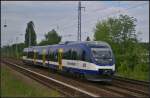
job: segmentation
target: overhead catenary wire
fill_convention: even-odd
[[[125,11],[130,10],[136,8],[140,6],[142,6],[146,4],[149,4],[147,3],[141,3],[143,4],[139,4],[135,6],[129,7],[123,10]],[[113,12],[106,15],[101,16],[104,17],[112,15],[119,13],[117,12],[121,13],[120,9],[117,11]],[[74,24],[73,24],[65,27],[63,27],[63,30],[68,27],[76,25]],[[89,19],[85,21],[84,22],[90,21],[89,20]]]
[[[146,4],[149,4],[147,3],[143,3],[141,4],[137,4],[139,5],[129,7],[123,10],[125,11],[130,10],[136,8],[140,6],[142,6]],[[116,11],[108,14],[106,15],[101,16],[104,18],[107,16],[108,17],[112,15],[114,15],[118,13],[121,13],[120,9]],[[66,30],[71,29],[73,28],[68,28],[72,26],[73,27],[75,27],[76,24],[72,24],[70,25],[69,25],[63,28],[62,30]],[[91,19],[87,19],[89,20],[83,21],[86,22],[91,21]],[[66,29],[67,28],[69,29]]]
[[[109,9],[107,8],[103,7],[105,8],[99,9],[95,9],[90,11],[90,13],[86,13],[85,11],[84,15],[87,15],[92,13],[93,14],[98,11],[105,11]],[[129,7],[126,9],[125,10],[133,9],[134,8],[145,5],[145,4],[149,4],[147,3],[141,3],[143,4],[139,4]],[[111,14],[120,13],[121,12],[120,9],[118,11],[110,14],[111,16]],[[71,18],[72,20],[77,21],[73,19],[77,19],[75,16],[74,18]],[[53,25],[57,25],[58,23],[54,24],[50,25],[52,26]],[[119,2],[119,8],[120,6],[120,0]],[[69,20],[68,20],[69,22],[71,21]],[[64,20],[64,19],[63,18],[63,20]],[[58,20],[57,19],[57,21],[58,21]],[[66,21],[66,23],[67,23],[67,22]],[[64,24],[63,23],[63,25],[64,25]],[[66,28],[66,27],[65,26],[65,28]]]

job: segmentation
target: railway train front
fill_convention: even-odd
[[[87,45],[89,46],[91,61],[91,63],[89,63],[90,67],[89,65],[88,70],[90,70],[90,72],[86,74],[85,75],[88,80],[97,81],[111,81],[115,71],[115,61],[113,53],[111,48],[110,45],[104,42],[97,42],[91,45]]]

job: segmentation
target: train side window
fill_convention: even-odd
[[[49,52],[47,50],[46,55],[46,60],[49,60]]]
[[[52,48],[50,51],[50,61],[54,61],[55,53],[54,55],[54,50]]]
[[[38,59],[38,53],[37,48],[35,52],[34,50],[34,53],[35,59]]]
[[[49,52],[49,58],[50,62],[52,59],[51,60],[52,56],[51,54],[52,54],[50,50]]]
[[[39,56],[42,61],[42,54],[39,55]]]
[[[32,50],[31,55],[32,60],[34,57],[34,52]]]
[[[25,50],[23,53],[23,56],[27,56],[27,52]]]
[[[31,51],[29,57],[32,58],[32,53]]]
[[[50,61],[54,61],[54,52],[52,51],[50,51],[49,54]]]
[[[28,58],[30,58],[31,60],[32,56],[32,52],[29,52]]]
[[[77,60],[77,53],[74,49],[71,54],[72,54],[72,58],[73,60]]]
[[[84,50],[82,52],[82,59],[81,57],[82,61],[85,61],[85,58],[86,54]]]
[[[27,58],[29,58],[29,52],[26,53],[28,53]]]
[[[47,52],[49,52],[48,55],[49,53],[49,58],[48,56],[50,62],[51,60],[51,53],[52,53],[51,49]]]
[[[85,50],[82,51],[82,57],[81,55],[82,59],[81,57],[82,61],[85,61],[90,62],[90,58],[87,54]]]
[[[71,59],[71,50],[70,49],[66,49],[64,52],[64,54],[63,58],[68,60]]]
[[[68,59],[68,48],[65,48],[63,54],[63,59]]]
[[[66,59],[66,50],[64,50],[63,55],[63,59]]]
[[[42,53],[39,52],[38,55],[38,59],[42,59]]]
[[[53,51],[52,53],[52,61],[56,60],[55,59],[55,57],[54,59],[55,55]]]
[[[32,52],[29,52],[29,58],[31,58],[32,54]]]
[[[31,52],[29,52],[29,58],[31,58]]]
[[[37,57],[39,60],[39,52],[37,52]]]
[[[77,53],[77,60],[82,60],[82,50],[79,48],[76,49]]]
[[[57,62],[58,58],[58,52],[57,50],[54,57],[54,61]]]
[[[72,53],[70,48],[69,51],[67,53],[67,58],[70,60],[72,57]]]
[[[27,58],[29,58],[29,53],[31,52],[28,52]]]

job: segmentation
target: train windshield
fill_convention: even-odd
[[[112,62],[112,53],[109,48],[91,48],[92,54],[94,58],[97,63],[106,64],[108,64]]]

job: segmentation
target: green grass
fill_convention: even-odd
[[[134,72],[118,72],[117,75],[128,78],[133,79],[145,81],[149,81],[149,79],[148,72],[138,72],[132,71]]]
[[[132,70],[128,68],[125,68],[125,66],[120,67],[122,66],[120,66],[117,73],[116,74],[120,76],[133,79],[145,81],[150,81],[149,78],[149,71],[147,67],[147,70],[143,71],[141,67],[138,66],[136,67]]]
[[[23,81],[21,78],[23,77],[18,77],[15,75],[14,75],[13,71],[5,67],[0,67],[2,68],[1,71],[1,96],[4,97],[8,97],[10,96],[19,97],[17,96],[22,97],[40,97],[38,96],[43,97],[49,96],[58,97],[62,95],[56,91],[52,90],[49,89],[45,87],[44,89],[43,85],[40,84],[32,80],[30,82],[32,83],[28,83],[28,81]]]

